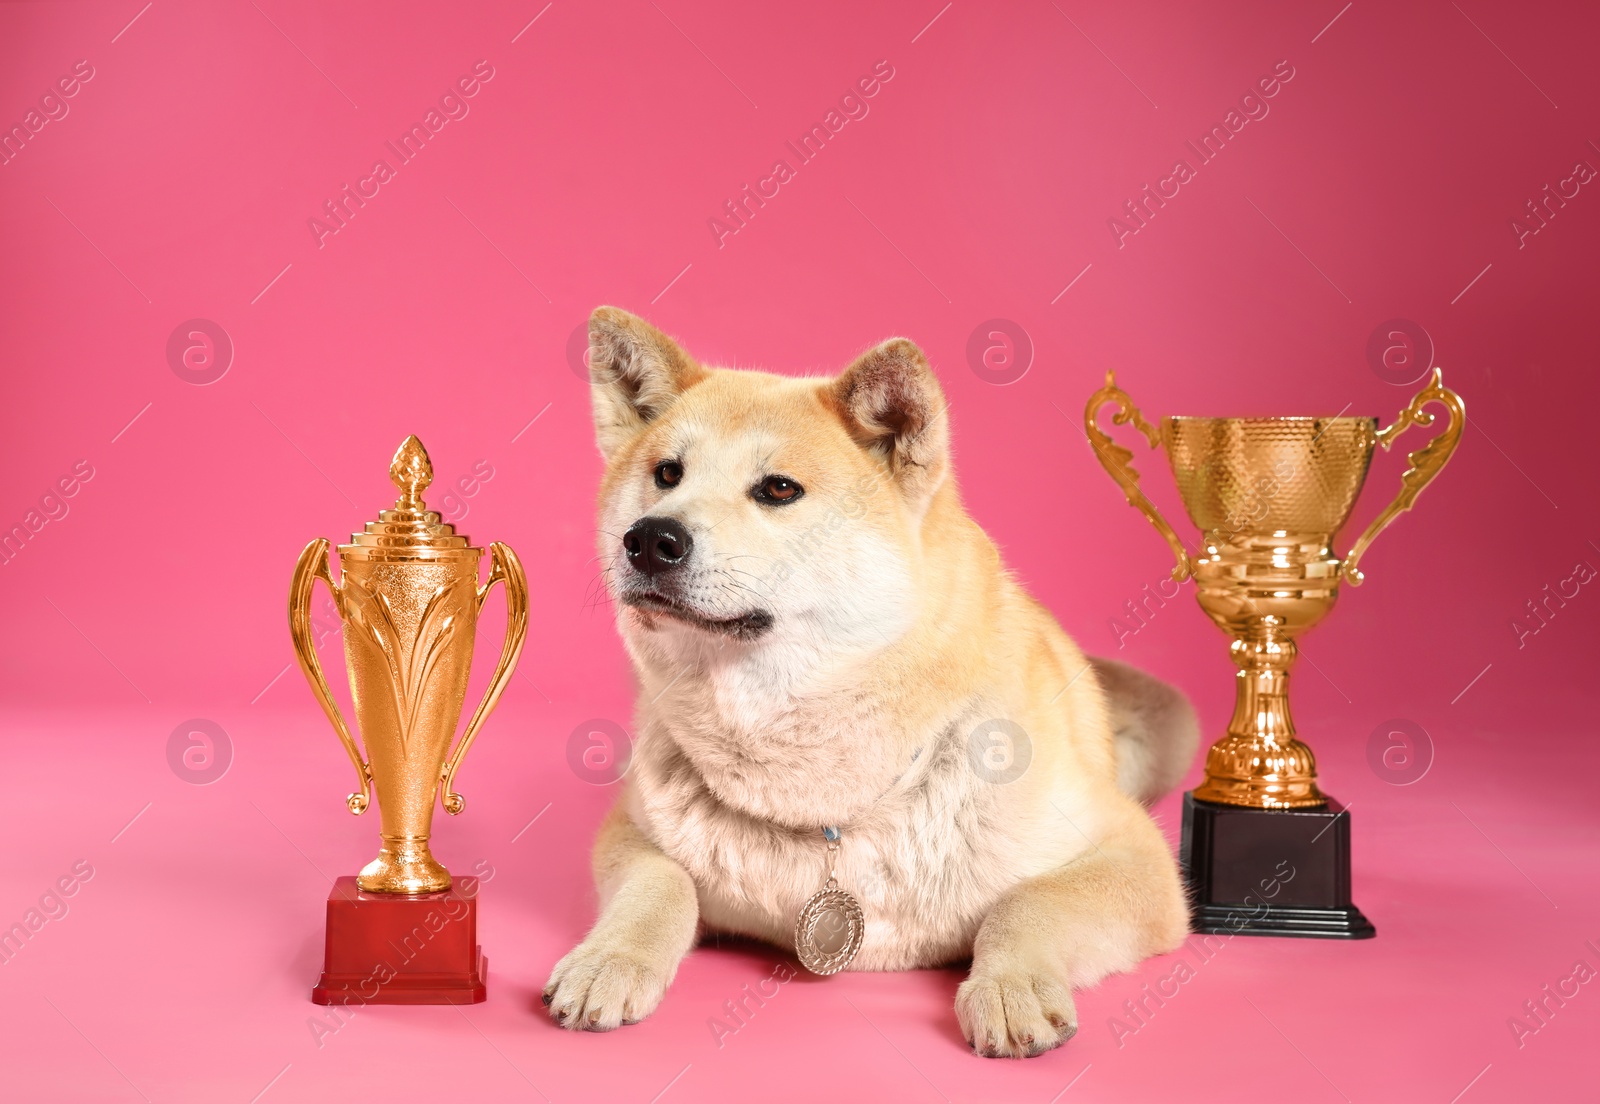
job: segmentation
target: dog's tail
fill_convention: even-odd
[[[1192,762],[1199,743],[1199,726],[1194,710],[1185,696],[1176,688],[1124,663],[1098,657],[1089,657],[1105,694],[1114,734],[1117,762],[1117,782],[1120,789],[1147,805],[1153,803],[1181,781]]]

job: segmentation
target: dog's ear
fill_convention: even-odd
[[[642,319],[617,307],[601,306],[594,311],[589,322],[589,356],[592,404],[598,447],[608,461],[635,434],[664,411],[683,391],[706,377],[706,371],[673,340]]]
[[[895,337],[878,345],[854,361],[831,386],[830,397],[852,438],[884,463],[895,482],[914,504],[924,507],[947,475],[949,464],[949,434],[945,399],[923,352],[910,340]]]

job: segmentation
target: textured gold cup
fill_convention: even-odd
[[[314,539],[301,554],[291,581],[289,619],[297,660],[357,771],[359,790],[346,798],[351,812],[360,815],[376,794],[380,811],[381,851],[356,878],[361,890],[389,893],[429,893],[450,888],[451,876],[429,849],[435,792],[451,815],[461,812],[465,801],[452,789],[455,773],[511,676],[526,638],[528,589],[521,564],[508,545],[490,544],[492,567],[488,581],[478,586],[478,564],[483,552],[426,506],[421,494],[432,481],[432,466],[420,442],[412,435],[397,449],[389,474],[402,493],[396,505],[339,548],[340,582],[332,581],[327,539]],[[311,626],[311,595],[318,578],[328,585],[344,627],[346,663],[356,721],[368,753],[363,756],[332,696],[317,657]],[[466,696],[478,615],[495,582],[507,585],[507,632],[497,668],[454,753],[450,750]]]
[[[1288,673],[1298,651],[1295,641],[1333,609],[1341,580],[1360,585],[1359,560],[1372,542],[1442,469],[1458,443],[1464,423],[1464,406],[1438,370],[1392,425],[1380,431],[1375,417],[1164,418],[1159,431],[1145,420],[1108,371],[1105,386],[1091,396],[1085,412],[1085,428],[1095,452],[1127,498],[1165,538],[1176,556],[1173,579],[1195,578],[1199,606],[1232,640],[1230,651],[1237,668],[1235,709],[1225,735],[1208,750],[1205,782],[1193,792],[1198,800],[1260,808],[1305,808],[1327,803],[1317,784],[1314,754],[1297,736],[1288,701]],[[1431,426],[1435,416],[1423,408],[1434,402],[1447,408],[1450,422],[1409,460],[1399,495],[1366,529],[1342,559],[1332,551],[1334,539],[1348,519],[1365,480],[1375,445],[1387,449],[1409,425]],[[1203,537],[1194,554],[1139,488],[1132,451],[1115,444],[1096,422],[1100,409],[1116,403],[1113,425],[1133,424],[1152,448],[1164,445],[1184,507]]]

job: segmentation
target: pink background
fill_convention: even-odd
[[[81,58],[95,73],[0,171],[5,379],[0,526],[57,512],[0,571],[6,855],[0,923],[17,922],[80,859],[93,876],[0,972],[0,1067],[18,1100],[426,1099],[677,1100],[1237,1100],[1285,1090],[1301,1100],[1516,1101],[1591,1093],[1600,993],[1585,985],[1520,1045],[1507,1020],[1583,961],[1600,970],[1594,673],[1600,597],[1591,583],[1520,642],[1513,618],[1600,553],[1593,440],[1600,181],[1520,241],[1511,220],[1582,160],[1600,167],[1595,10],[1485,3],[1147,4],[652,4],[330,5],[121,1],[0,8],[0,124],[18,124]],[[1165,548],[1103,474],[1077,429],[1084,400],[1110,367],[1148,413],[1396,413],[1413,393],[1372,370],[1368,336],[1397,316],[1423,326],[1472,415],[1453,465],[1365,559],[1369,579],[1306,644],[1295,705],[1328,789],[1353,807],[1356,899],[1380,928],[1370,944],[1235,939],[1132,1037],[1113,1030],[1123,1001],[1174,970],[1169,958],[1079,995],[1080,1035],[1029,1063],[982,1062],[963,1050],[951,1007],[958,971],[794,981],[720,1047],[707,1021],[785,957],[769,947],[695,952],[653,1019],[608,1037],[559,1032],[536,1009],[538,987],[592,918],[586,846],[611,793],[568,767],[568,736],[589,717],[630,723],[630,678],[591,564],[597,458],[568,338],[598,302],[642,312],[709,361],[793,371],[834,371],[870,341],[904,333],[926,348],[948,392],[965,500],[1019,575],[1085,647],[1131,660],[1183,686],[1215,736],[1232,699],[1225,642],[1183,596],[1118,645],[1108,620],[1171,567]],[[343,538],[390,501],[388,456],[413,431],[431,450],[442,489],[485,461],[494,476],[446,505],[478,542],[509,541],[531,569],[533,626],[518,676],[460,776],[470,809],[437,830],[437,853],[460,874],[481,869],[490,1002],[471,1008],[368,1008],[320,1046],[307,1026],[328,882],[372,856],[377,825],[344,812],[349,766],[292,662],[283,607],[291,565],[309,538]],[[895,69],[870,106],[722,245],[706,223],[882,59]],[[1268,106],[1121,248],[1107,225],[1283,59],[1295,70]],[[321,245],[307,224],[483,58],[494,71],[455,119]],[[993,317],[1020,325],[1036,351],[1020,381],[996,387],[968,365],[968,337]],[[196,317],[219,325],[235,349],[225,375],[198,387],[168,365],[168,336]],[[227,773],[206,786],[167,763],[169,736],[194,717],[227,731]],[[1409,786],[1367,759],[1397,717],[1430,734],[1430,770]],[[1358,524],[1392,495],[1403,458],[1378,459]],[[39,501],[82,460],[95,472],[69,499]],[[1145,458],[1146,489],[1178,511],[1160,457]],[[479,655],[498,650],[495,598]],[[1176,799],[1159,808],[1176,841]]]

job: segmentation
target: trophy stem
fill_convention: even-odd
[[[1288,700],[1289,670],[1298,652],[1294,640],[1282,634],[1275,618],[1268,616],[1254,623],[1248,636],[1234,640],[1229,651],[1237,667],[1235,708],[1226,736],[1209,748],[1205,782],[1194,791],[1195,799],[1229,805],[1269,809],[1309,808],[1327,804],[1327,799],[1317,786],[1315,760],[1312,750],[1297,738]]]
[[[431,854],[427,835],[385,834],[381,835],[383,846],[378,856],[363,868],[356,880],[359,888],[366,892],[409,894],[433,893],[448,890],[452,883],[450,874]]]

